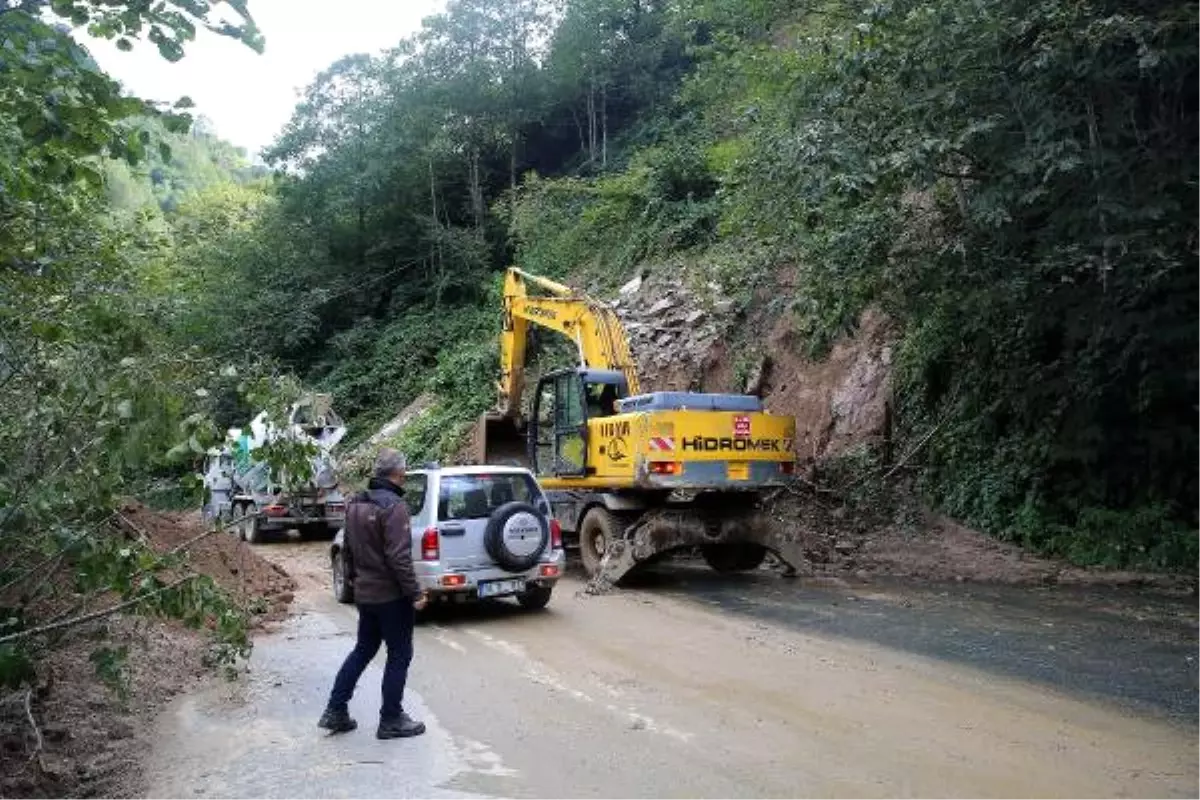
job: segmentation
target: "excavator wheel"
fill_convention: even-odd
[[[711,568],[718,572],[725,573],[749,571],[756,569],[762,564],[765,559],[767,552],[766,548],[756,543],[728,543],[707,545],[701,548],[702,556]]]
[[[598,506],[589,510],[584,517],[579,530],[579,544],[582,563],[589,577],[593,577],[599,572],[600,564],[609,545],[621,536],[621,527],[617,519],[607,509]]]

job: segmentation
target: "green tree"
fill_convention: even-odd
[[[225,664],[248,650],[244,613],[211,580],[189,571],[183,551],[162,557],[121,533],[119,498],[155,472],[179,470],[168,449],[197,455],[214,436],[204,387],[218,366],[193,347],[177,348],[162,335],[162,299],[145,291],[147,275],[164,255],[165,228],[139,213],[114,213],[103,192],[104,158],[117,157],[134,166],[145,158],[153,135],[132,121],[155,116],[167,130],[182,131],[190,121],[124,95],[62,28],[49,26],[36,15],[44,10],[127,47],[144,34],[167,58],[177,58],[199,24],[256,46],[260,43],[242,4],[230,4],[242,23],[212,21],[213,5],[202,0],[132,5],[77,1],[0,3],[0,399],[6,411],[0,433],[0,682],[15,687],[30,680],[39,656],[72,632],[119,611],[164,615],[214,631],[217,658]],[[113,660],[121,649],[100,647],[94,662],[110,676],[119,672]]]

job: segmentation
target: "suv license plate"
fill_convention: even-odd
[[[484,598],[515,594],[522,592],[525,588],[525,582],[522,580],[505,580],[480,583],[478,587],[478,594],[480,598]]]

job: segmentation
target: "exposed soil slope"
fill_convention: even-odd
[[[207,646],[201,634],[164,620],[117,616],[96,627],[77,629],[41,666],[35,687],[3,697],[0,711],[0,795],[6,797],[55,797],[132,796],[141,790],[141,755],[147,748],[151,720],[168,700],[211,673],[203,664]],[[286,616],[296,586],[283,570],[228,533],[216,533],[188,547],[192,569],[212,577],[254,611],[255,626],[270,625]],[[203,534],[198,514],[159,513],[132,503],[122,510],[129,531],[163,552]],[[89,655],[100,644],[128,648],[128,695],[122,699],[100,681]]]

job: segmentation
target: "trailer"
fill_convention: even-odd
[[[286,426],[279,430],[269,422],[266,412],[260,413],[246,429],[229,429],[223,446],[210,450],[204,466],[205,499],[202,512],[207,521],[229,524],[244,542],[257,543],[269,535],[295,529],[305,538],[332,538],[344,524],[346,500],[339,487],[338,465],[332,451],[345,435],[346,427],[333,409],[329,395],[309,395],[290,407]],[[315,444],[316,452],[310,463],[310,477],[304,481],[289,480],[287,476],[272,476],[270,466],[256,457],[256,452],[266,443],[285,438]]]

